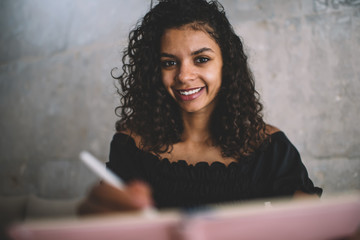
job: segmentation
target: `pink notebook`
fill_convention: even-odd
[[[164,211],[159,211],[152,216],[145,216],[141,213],[131,214],[121,214],[73,219],[64,219],[28,222],[15,224],[9,228],[8,234],[15,240],[76,240],[119,240],[131,240],[144,239],[167,240],[172,239],[177,240],[182,239],[207,240],[272,239],[313,240],[337,239],[345,236],[349,236],[360,230],[360,194],[351,195],[312,200],[273,201],[271,205],[267,203],[254,202],[240,205],[235,204],[210,207],[206,210],[190,214],[185,214],[178,210]]]

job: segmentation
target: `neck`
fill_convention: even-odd
[[[182,141],[186,142],[201,143],[210,143],[211,141],[210,126],[210,120],[211,112],[207,111],[205,112],[199,112],[193,113],[183,112],[182,115],[184,126],[184,130],[182,136]]]

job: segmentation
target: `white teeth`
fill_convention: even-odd
[[[179,91],[181,95],[189,95],[199,92],[201,89],[201,87],[199,88],[188,91]]]

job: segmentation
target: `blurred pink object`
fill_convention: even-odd
[[[245,204],[236,204],[210,207],[210,210],[202,211],[192,214],[185,214],[178,210],[160,211],[151,216],[145,216],[141,213],[129,214],[121,214],[73,219],[48,220],[15,224],[9,228],[9,235],[16,240],[43,240],[47,239],[56,240],[64,239],[71,240],[79,239],[94,240],[102,239],[111,240],[120,239],[124,240],[145,239],[166,240],[173,239],[218,240],[259,239],[269,240],[274,239],[310,240],[335,239],[352,235],[360,228],[360,194],[349,195],[315,200],[306,199],[287,201],[273,201],[271,205],[267,203],[254,202]]]

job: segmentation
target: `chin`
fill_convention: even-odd
[[[181,106],[181,109],[185,112],[190,113],[194,113],[199,112],[205,108],[202,106]]]

